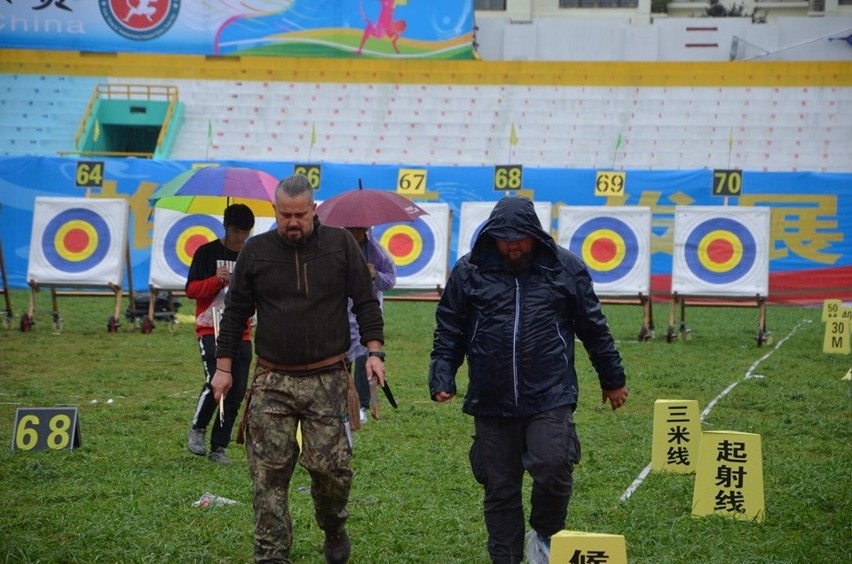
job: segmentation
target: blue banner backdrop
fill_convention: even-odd
[[[596,196],[596,179],[600,171],[589,169],[523,168],[523,187],[517,193],[554,204],[551,232],[556,235],[558,205],[624,205],[647,206],[652,210],[651,261],[653,291],[668,292],[672,263],[674,213],[676,205],[763,206],[771,208],[770,267],[770,301],[813,303],[827,296],[852,299],[852,211],[852,173],[771,173],[743,171],[739,197],[714,195],[714,170],[659,171],[625,170],[624,190],[619,196]],[[158,186],[198,163],[187,161],[155,161],[143,159],[109,159],[80,161],[72,158],[46,157],[0,157],[0,231],[10,288],[25,288],[35,196],[127,197],[131,211],[129,236],[134,290],[147,290],[153,228],[148,198]],[[401,170],[421,169],[426,175],[426,191],[414,201],[446,202],[452,211],[451,241],[449,248],[450,265],[456,261],[461,204],[466,201],[495,201],[508,192],[494,190],[499,175],[495,167],[474,167],[316,163],[321,169],[321,181],[316,197],[319,201],[362,184],[366,188],[396,190],[401,181]],[[221,161],[213,164],[254,167],[280,178],[293,174],[294,162]],[[93,168],[101,167],[100,186],[78,186],[78,165],[85,166],[88,181]]]

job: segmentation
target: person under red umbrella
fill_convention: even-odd
[[[349,302],[349,318],[351,342],[347,357],[352,365],[354,382],[359,401],[359,419],[361,424],[366,424],[371,407],[374,419],[379,419],[379,411],[376,399],[375,380],[368,381],[366,374],[366,363],[368,350],[360,341],[360,333],[357,321],[351,310],[351,301]],[[374,291],[381,307],[383,303],[383,291],[393,288],[396,283],[396,269],[394,261],[383,247],[371,235],[372,229],[361,227],[346,227],[358,243],[365,257],[373,282]]]

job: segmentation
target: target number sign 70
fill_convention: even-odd
[[[717,169],[713,171],[713,187],[712,194],[716,196],[738,196],[742,195],[742,187],[743,179],[741,170],[733,169]]]
[[[17,408],[16,413],[11,446],[12,450],[32,451],[72,449],[81,445],[77,407],[61,407],[59,408]]]

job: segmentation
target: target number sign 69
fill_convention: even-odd
[[[626,173],[622,171],[597,171],[595,181],[595,196],[602,196],[607,197],[620,196],[624,195],[626,179]]]
[[[713,189],[712,194],[718,196],[740,196],[742,193],[742,171],[735,169],[716,169],[713,173]]]
[[[321,165],[317,164],[295,164],[294,167],[293,174],[299,174],[307,177],[313,190],[319,190],[321,182]]]
[[[11,446],[12,450],[32,451],[72,449],[81,445],[77,407],[61,407],[59,408],[17,408],[16,413]]]

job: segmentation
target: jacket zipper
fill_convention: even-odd
[[[295,269],[295,273],[297,286],[297,290],[301,291],[301,279],[300,264],[299,253],[298,248],[294,248],[295,264],[294,263]]]
[[[518,404],[519,391],[518,388],[519,386],[518,381],[517,350],[519,326],[520,304],[520,287],[518,278],[516,276],[515,281],[515,310],[513,330],[513,342],[512,361],[513,373],[514,395],[514,403],[516,407]]]

